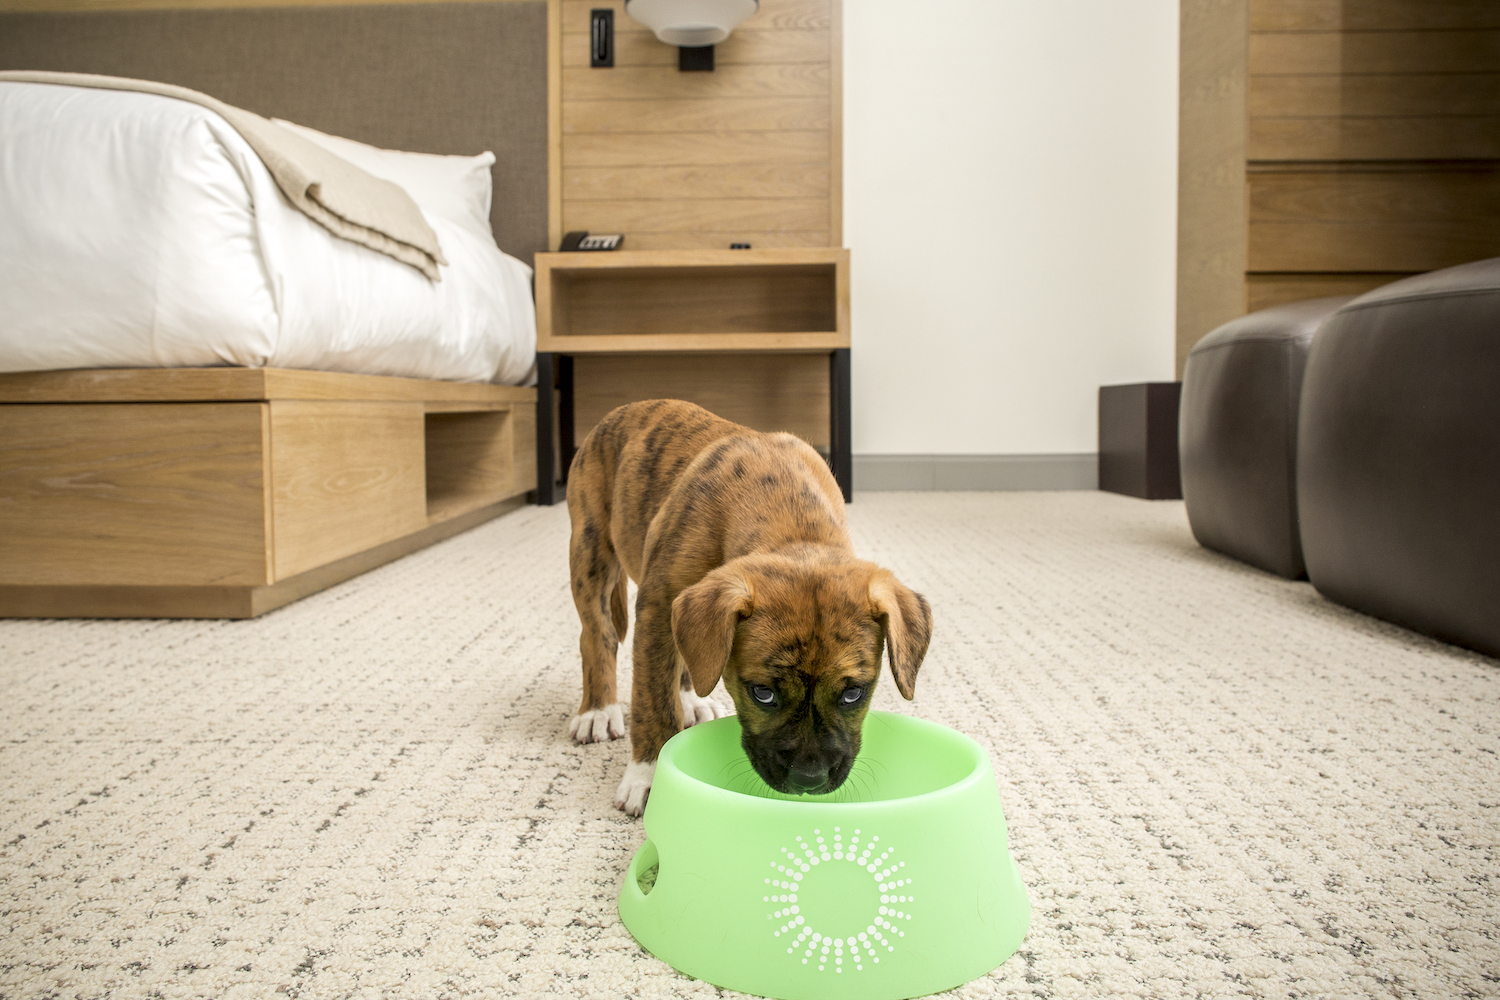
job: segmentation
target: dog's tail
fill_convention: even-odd
[[[620,572],[610,598],[610,610],[617,641],[623,642],[627,633],[628,623],[627,599],[628,595],[628,578],[624,572]]]

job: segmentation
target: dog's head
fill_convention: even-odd
[[[736,704],[747,756],[767,785],[786,793],[830,793],[847,778],[859,749],[861,727],[878,679],[883,646],[898,690],[909,701],[931,634],[931,611],[925,599],[899,583],[890,572],[862,561],[805,562],[777,555],[753,555],[728,562],[679,594],[671,608],[674,641],[699,695],[707,695],[722,677]]]

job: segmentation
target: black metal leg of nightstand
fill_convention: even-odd
[[[846,502],[852,502],[852,443],[851,384],[851,350],[847,349],[835,349],[830,356],[830,456],[832,472],[841,489]]]
[[[553,394],[556,384],[555,356],[551,353],[539,352],[536,356],[537,374],[536,443],[537,484],[534,494],[536,505],[553,505],[560,499],[557,478],[554,423]]]
[[[574,417],[575,406],[574,387],[574,356],[555,354],[559,394],[559,458],[560,462],[559,479],[565,487],[573,458],[577,450]]]

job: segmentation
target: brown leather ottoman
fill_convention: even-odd
[[[1191,528],[1199,544],[1292,580],[1304,574],[1296,496],[1296,451],[1299,397],[1308,349],[1320,324],[1350,297],[1310,300],[1267,309],[1233,320],[1205,336],[1189,353],[1184,372],[1179,421],[1179,446],[1183,495]]]
[[[1407,278],[1361,296],[1328,319],[1314,341],[1305,372],[1299,430],[1297,488],[1302,542],[1310,581],[1321,593],[1338,603],[1492,655],[1500,655],[1500,258]]]

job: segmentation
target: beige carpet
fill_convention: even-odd
[[[0,622],[0,997],[705,997],[722,991],[681,976],[639,949],[617,920],[613,895],[642,827],[610,807],[627,744],[572,746],[563,730],[577,700],[576,629],[565,578],[565,510],[529,508],[253,622]],[[1500,664],[1330,605],[1304,583],[1286,583],[1195,547],[1180,506],[1098,494],[862,494],[850,511],[858,548],[930,596],[938,626],[913,707],[901,704],[887,678],[876,706],[911,711],[969,732],[993,753],[1017,859],[1036,908],[1022,952],[990,976],[954,992],[961,997],[1479,997],[1500,995]]]

